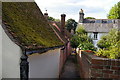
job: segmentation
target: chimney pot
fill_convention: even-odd
[[[66,15],[65,14],[61,14],[61,17],[66,17]]]

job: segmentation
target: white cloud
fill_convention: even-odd
[[[45,8],[48,10],[49,16],[56,17],[54,18],[59,18],[60,20],[60,14],[62,13],[66,13],[67,16],[66,17],[67,19],[72,18],[76,20],[77,22],[79,17],[78,13],[81,8],[83,8],[85,12],[85,17],[90,16],[97,18],[106,18],[107,15],[111,7],[115,5],[113,4],[115,4],[120,0],[35,0],[38,5],[44,14],[45,10]]]

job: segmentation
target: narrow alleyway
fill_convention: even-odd
[[[63,69],[62,74],[60,77],[61,80],[64,78],[78,78],[76,79],[80,78],[79,73],[77,62],[76,56],[74,55],[70,55],[67,60],[65,64]]]

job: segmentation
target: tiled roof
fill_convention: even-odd
[[[82,25],[84,26],[84,27],[87,32],[108,32],[113,28],[113,24],[106,24],[94,23],[87,23]]]
[[[12,36],[17,42],[16,42],[18,45],[26,47],[28,49],[29,49],[46,48],[59,46],[63,45],[63,43],[57,36],[54,32],[51,25],[49,25],[49,24],[45,18],[44,17],[42,13],[35,2],[3,2],[2,5],[2,16],[3,14],[2,18],[3,24],[4,24],[6,28],[5,28]]]
[[[120,29],[120,20],[118,19],[87,19],[83,22],[85,23],[79,24],[78,24],[77,28],[81,26],[82,25],[85,29],[87,32],[107,32],[105,33],[109,32],[112,28]],[[105,21],[107,22],[104,22]]]
[[[113,23],[113,24],[117,23],[119,19],[84,19],[84,23]]]

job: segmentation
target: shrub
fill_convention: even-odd
[[[76,31],[76,34],[72,37],[71,41],[71,45],[73,48],[77,48],[77,47],[83,50],[91,50],[95,51],[96,49],[93,44],[93,42],[91,38],[87,36],[87,34],[85,30],[81,25]]]
[[[97,56],[108,57],[106,58],[115,59],[119,59],[120,57],[120,49],[116,47],[106,50],[104,49],[101,49],[97,52],[96,53]]]
[[[76,35],[75,35],[71,38],[70,43],[71,41],[71,47],[73,48],[77,48],[79,44],[79,37]]]
[[[83,50],[89,50],[96,51],[96,49],[92,43],[88,42],[89,43],[84,42],[83,43],[79,43],[81,44],[77,47]]]
[[[98,45],[101,49],[97,50],[99,51],[97,52],[96,53],[97,56],[101,56],[113,59],[119,59],[120,57],[120,31],[116,30],[117,29],[112,29],[109,33],[108,35],[102,37],[100,41],[99,40]]]

